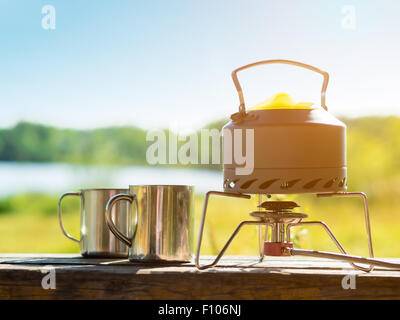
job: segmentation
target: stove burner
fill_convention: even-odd
[[[266,223],[273,225],[279,223],[297,223],[308,216],[307,214],[294,212],[293,211],[294,208],[300,207],[298,204],[292,201],[266,201],[257,206],[261,209],[257,211],[250,212],[250,215],[260,221]]]
[[[278,256],[289,255],[284,249],[289,248],[293,248],[293,245],[290,241],[290,232],[287,236],[286,231],[288,226],[300,223],[302,219],[307,217],[308,215],[304,213],[293,212],[293,209],[300,207],[296,202],[290,201],[266,201],[258,205],[259,211],[250,212],[250,215],[265,225],[265,233],[263,239],[260,233],[260,248],[263,241],[263,250],[262,254],[260,249],[260,254],[263,258],[264,255],[273,256]],[[271,236],[269,236],[269,230],[271,230]],[[263,229],[261,225],[259,229]]]
[[[301,221],[301,219],[306,218],[308,215],[304,213],[286,212],[278,212],[258,211],[252,211],[254,212],[250,212],[250,215],[260,221],[267,223],[296,223]]]
[[[291,201],[266,201],[257,206],[261,208],[268,210],[277,211],[290,211],[297,207],[301,207],[295,202]]]

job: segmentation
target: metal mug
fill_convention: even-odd
[[[62,195],[59,200],[58,205],[58,213],[60,226],[63,233],[66,237],[80,245],[80,252],[82,256],[91,257],[114,258],[126,258],[128,255],[128,247],[116,239],[113,234],[109,231],[105,218],[105,210],[108,200],[117,194],[128,192],[128,189],[112,189],[94,188],[92,189],[81,189],[80,192],[69,192]],[[67,196],[79,196],[81,199],[80,236],[80,240],[76,239],[69,234],[64,228],[62,220],[61,202]],[[130,232],[129,228],[131,223],[129,205],[125,202],[119,202],[110,212],[110,217],[114,220],[115,224],[123,232]]]
[[[193,249],[193,223],[194,217],[193,213],[194,195],[192,186],[180,185],[144,185],[142,186],[130,186],[129,193],[117,195],[111,198],[106,207],[106,217],[107,223],[110,229],[119,240],[129,246],[129,261],[165,261],[184,262],[191,261]],[[131,211],[135,210],[137,214],[131,214],[132,220],[132,224],[131,233],[127,234],[116,226],[111,218],[114,205],[125,202],[127,199],[131,204]],[[131,203],[135,202],[135,206]]]

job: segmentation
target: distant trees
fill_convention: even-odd
[[[89,130],[60,129],[44,125],[25,122],[21,122],[10,129],[4,129],[0,130],[0,161],[51,162],[63,162],[85,164],[137,165],[148,165],[146,158],[146,150],[153,143],[146,140],[147,131],[136,127],[112,127]],[[214,128],[221,129],[223,125],[226,121],[220,121],[212,124]],[[221,165],[212,165],[207,168],[221,168]],[[186,141],[179,141],[178,146],[182,145]],[[170,132],[166,131],[168,138]]]
[[[91,130],[81,130],[61,129],[32,123],[22,122],[10,129],[6,129],[0,130],[0,160],[5,161],[59,162],[91,164],[145,164],[146,140],[146,131],[135,127],[108,128]]]
[[[81,130],[61,129],[33,123],[22,122],[10,129],[0,129],[0,161],[63,162],[85,164],[138,165],[149,165],[146,161],[146,150],[153,143],[146,140],[146,131],[136,127],[113,127],[90,130]],[[371,191],[375,194],[396,194],[400,200],[400,117],[367,117],[352,119],[342,119],[347,125],[347,134],[348,185],[351,190]],[[221,120],[204,127],[208,129],[213,128],[220,130],[227,121]],[[222,165],[195,165],[196,168],[202,167],[221,170]],[[180,140],[178,147],[186,142]]]

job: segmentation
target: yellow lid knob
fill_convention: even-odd
[[[250,110],[259,110],[282,109],[316,109],[310,107],[314,104],[313,103],[307,102],[301,102],[295,103],[292,99],[289,94],[285,93],[278,93],[273,96],[265,101],[258,104],[249,109]]]

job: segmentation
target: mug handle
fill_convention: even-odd
[[[62,220],[62,216],[61,203],[64,197],[69,196],[81,196],[81,194],[79,191],[78,193],[74,192],[67,192],[69,193],[65,193],[59,198],[58,205],[58,215],[60,227],[64,235],[71,240],[79,244],[80,242],[80,241],[71,236],[64,228]]]
[[[133,240],[136,234],[138,221],[138,203],[137,198],[135,194],[118,194],[110,198],[106,206],[105,212],[106,220],[108,227],[112,233],[116,236],[116,238],[130,247],[132,246]],[[111,212],[114,205],[120,200],[124,200],[128,201],[132,204],[133,201],[135,201],[136,209],[136,221],[135,228],[133,233],[132,238],[130,238],[120,232],[116,226],[111,218]]]

